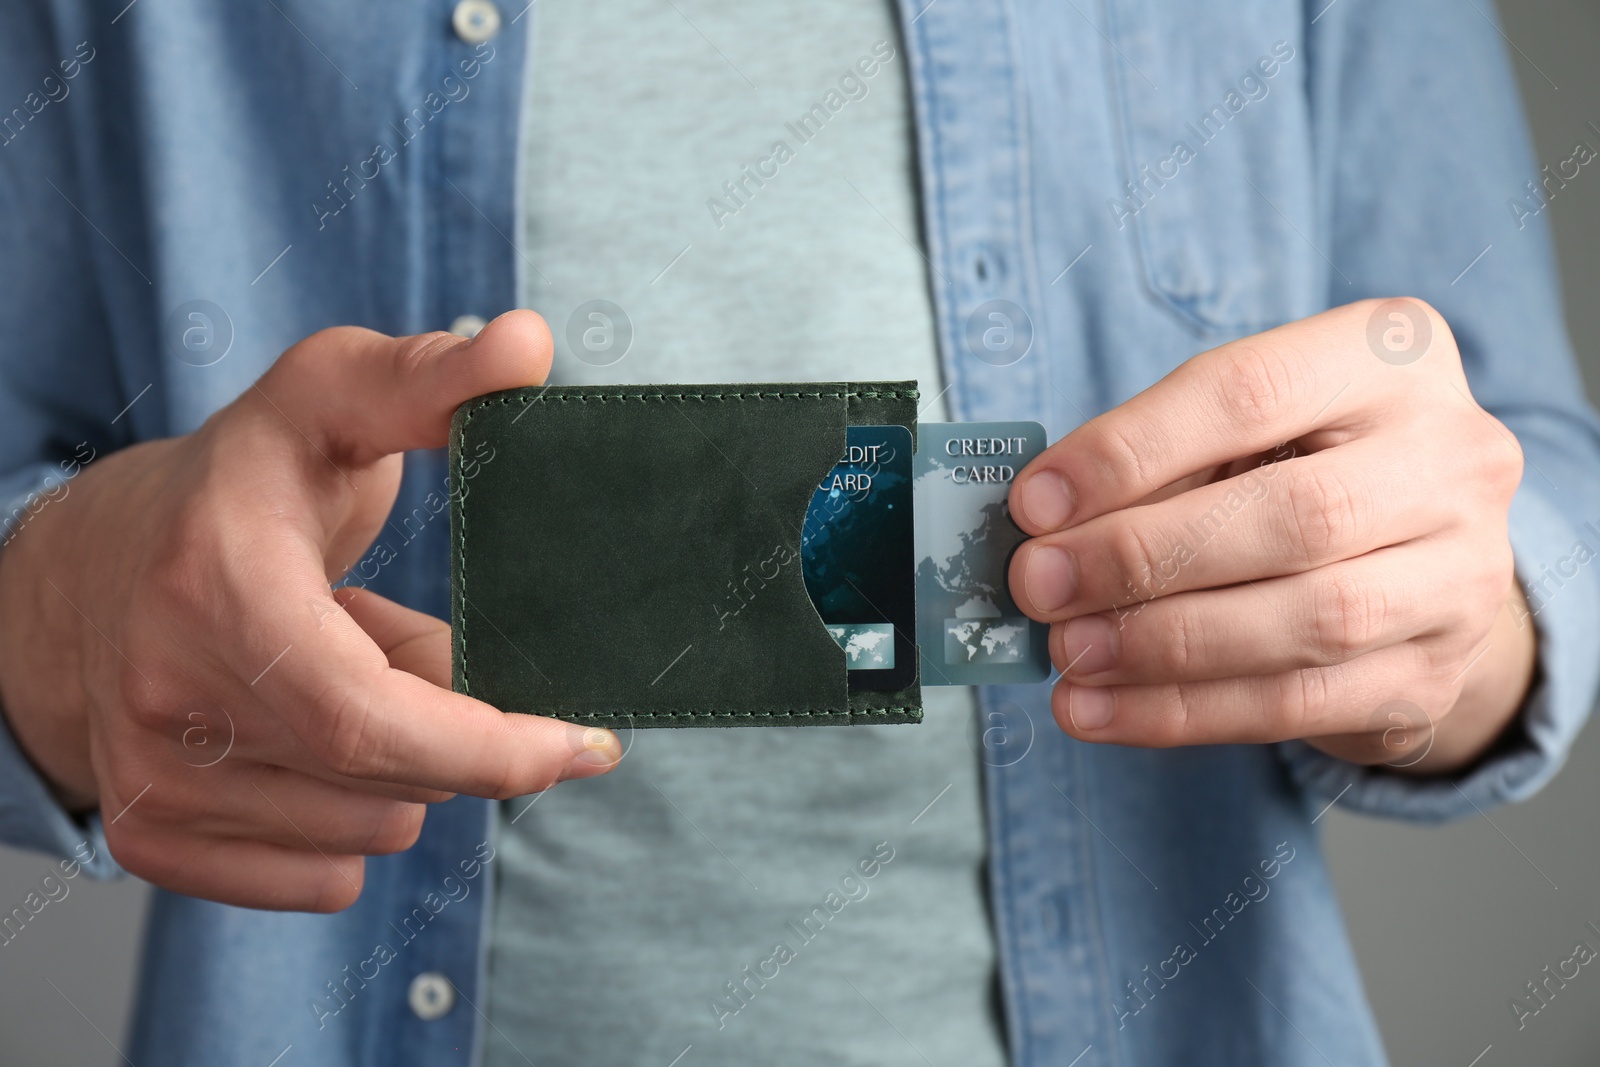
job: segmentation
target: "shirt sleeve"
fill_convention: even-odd
[[[15,539],[26,537],[32,516],[72,490],[71,479],[89,458],[129,443],[128,421],[116,419],[127,392],[117,373],[108,321],[97,279],[104,257],[119,255],[98,237],[89,216],[95,211],[79,190],[74,139],[95,134],[83,92],[96,75],[93,45],[56,22],[48,4],[12,4],[0,11],[0,220],[0,366],[0,553]],[[16,742],[4,716],[0,714],[0,841],[81,861],[86,840],[95,850],[85,869],[97,877],[116,873],[96,817],[79,821],[62,809]]]
[[[20,749],[4,720],[0,717],[0,840],[9,845],[79,862],[90,877],[103,880],[119,876],[123,872],[113,858],[105,840],[102,817],[98,812],[78,819],[66,811],[55,798],[42,778]]]
[[[1506,48],[1490,2],[1461,4],[1453,0],[1313,1],[1308,12],[1309,92],[1317,143],[1317,163],[1334,305],[1372,296],[1415,295],[1433,304],[1453,328],[1475,400],[1509,427],[1524,453],[1524,477],[1511,507],[1508,531],[1538,640],[1539,675],[1517,723],[1493,754],[1463,775],[1416,779],[1382,767],[1360,768],[1294,741],[1281,747],[1292,777],[1314,794],[1364,812],[1438,822],[1531,796],[1556,773],[1595,701],[1600,675],[1600,521],[1600,425],[1587,402],[1567,336],[1548,228],[1548,204],[1571,179],[1576,160],[1595,155],[1575,129],[1573,155],[1541,170],[1532,153]],[[1530,91],[1546,91],[1538,74]]]

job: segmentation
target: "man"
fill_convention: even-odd
[[[441,2],[206,7],[153,0],[123,9],[62,3],[7,15],[3,41],[5,281],[0,433],[11,539],[0,557],[4,837],[158,884],[129,1057],[159,1063],[1249,1063],[1383,1063],[1311,825],[1326,804],[1434,820],[1528,795],[1552,775],[1595,696],[1596,577],[1581,565],[1547,578],[1593,509],[1600,441],[1570,361],[1528,152],[1499,36],[1482,14],[1447,3],[1049,6],[836,2],[799,6]],[[1012,515],[1032,538],[1013,558],[1012,592],[1052,632],[1053,686],[933,690],[919,727],[610,733],[500,712],[449,690],[444,503],[471,480],[447,481],[438,451],[459,402],[548,377],[565,382],[919,379],[930,419],[1039,419],[1057,442],[1012,488]]]

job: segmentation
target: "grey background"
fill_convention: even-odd
[[[1568,767],[1552,786],[1527,804],[1442,828],[1424,828],[1328,813],[1325,842],[1371,999],[1395,1063],[1488,1067],[1527,1063],[1551,1067],[1593,1067],[1600,1055],[1600,970],[1589,966],[1519,1032],[1507,1002],[1544,968],[1566,959],[1580,938],[1600,948],[1600,937],[1584,924],[1600,921],[1600,850],[1586,832],[1600,807],[1600,732],[1590,730],[1579,740]],[[94,884],[79,876],[65,899],[51,904],[10,944],[0,948],[0,1063],[114,1064],[124,1062],[112,1043],[121,1044],[128,1017],[146,889],[139,883]],[[1583,0],[1543,0],[1502,11],[1542,164],[1566,158],[1576,140],[1600,140],[1585,123],[1600,120],[1600,7]],[[1593,298],[1600,275],[1600,168],[1590,164],[1551,204],[1568,303],[1568,321],[1592,397],[1600,397],[1600,302]],[[47,858],[0,848],[0,912],[19,903],[54,866]]]

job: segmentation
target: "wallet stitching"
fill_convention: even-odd
[[[886,706],[881,708],[849,709],[838,710],[828,709],[778,709],[754,711],[745,709],[689,710],[661,709],[650,709],[627,711],[574,711],[563,713],[570,718],[613,717],[621,718],[634,717],[755,717],[866,716],[900,712],[907,713],[919,710],[913,706]]]
[[[503,406],[512,402],[528,403],[600,402],[636,400],[644,401],[687,400],[700,401],[798,399],[920,399],[920,390],[864,390],[860,391],[826,392],[763,392],[759,391],[726,393],[626,393],[566,394],[550,397],[542,393],[531,396],[505,396],[481,401],[468,411],[462,434],[474,413],[497,403]]]
[[[564,394],[548,398],[543,391],[533,396],[505,396],[480,401],[466,411],[462,422],[459,448],[463,454],[466,449],[467,431],[475,414],[496,403],[504,406],[514,400],[523,404],[554,402],[695,400],[702,401],[793,399],[852,399],[861,398],[920,399],[919,390],[855,390],[818,392],[741,391],[728,393],[626,393]],[[577,712],[569,713],[573,718],[607,716],[686,718],[705,717],[852,717],[916,712],[913,706],[893,706],[881,708],[742,710],[654,710]],[[460,517],[461,533],[458,555],[462,612],[460,650],[463,693],[470,696],[468,657],[466,548],[468,531],[465,497],[460,497],[457,506]]]
[[[463,695],[470,695],[470,687],[467,648],[467,573],[466,558],[467,518],[465,502],[466,494],[456,495],[456,509],[460,518],[460,544],[457,554],[460,577],[461,615],[460,658]],[[465,453],[468,428],[475,408],[466,412],[460,431],[459,454]]]

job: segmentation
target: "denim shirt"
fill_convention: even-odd
[[[1481,8],[1445,0],[1039,2],[1035,0],[903,0],[931,286],[953,418],[1041,420],[1053,438],[1133,395],[1203,348],[1361,297],[1406,294],[1430,300],[1454,327],[1475,397],[1515,433],[1529,461],[1509,529],[1540,637],[1540,677],[1511,742],[1462,777],[1421,781],[1343,763],[1298,744],[1151,751],[1075,743],[1052,724],[1046,685],[983,692],[991,887],[1010,1054],[1018,1065],[1371,1064],[1384,1061],[1319,848],[1315,820],[1330,802],[1377,814],[1438,821],[1532,794],[1556,771],[1596,695],[1599,580],[1587,562],[1599,537],[1600,441],[1565,339],[1543,208],[1564,177],[1532,160],[1501,38]],[[492,40],[471,45],[453,27],[449,0],[221,5],[199,0],[10,4],[0,18],[0,482],[9,527],[22,524],[91,457],[137,441],[190,431],[243,390],[295,339],[336,323],[409,334],[512,308],[518,291],[519,109],[538,9],[508,2]],[[156,1064],[406,1065],[471,1062],[480,1040],[494,846],[490,803],[463,797],[435,807],[410,852],[371,860],[360,902],[336,916],[254,912],[156,892],[128,1056]],[[0,743],[0,839],[66,856],[94,854],[90,874],[116,874],[97,820],[68,817],[8,737]],[[445,518],[393,533],[365,584],[419,608],[446,614]],[[993,300],[1017,306],[1032,335],[1025,356],[1009,363],[967,340]],[[409,455],[398,510],[409,515],[446,481],[439,455]],[[407,1005],[414,977],[442,974],[460,990],[454,1010],[426,1022]]]

